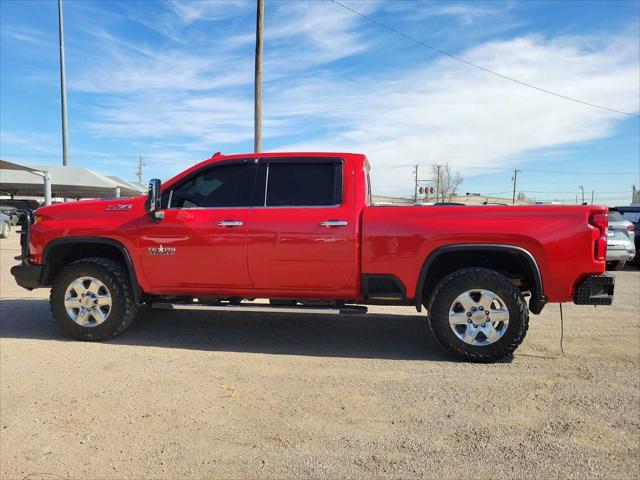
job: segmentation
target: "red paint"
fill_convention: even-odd
[[[361,300],[361,274],[394,274],[405,284],[408,299],[414,298],[420,270],[427,257],[439,247],[457,244],[504,244],[524,248],[534,256],[541,271],[545,294],[551,302],[571,301],[575,285],[586,276],[604,272],[603,250],[606,246],[606,206],[542,206],[392,207],[367,205],[366,171],[368,164],[364,155],[336,153],[277,153],[260,157],[339,157],[344,159],[343,184],[343,202],[340,206],[303,208],[271,207],[165,210],[165,220],[152,222],[144,210],[144,198],[83,201],[44,207],[36,213],[44,219],[32,226],[30,242],[31,262],[40,263],[45,244],[56,238],[82,236],[109,238],[120,242],[130,254],[141,287],[146,293],[160,295],[176,294],[276,298],[340,299]],[[163,191],[188,174],[210,164],[236,158],[253,158],[249,155],[224,156],[218,155],[185,171],[164,184]],[[149,248],[176,247],[175,255],[149,255]],[[345,220],[349,225],[329,228],[319,224],[327,220]],[[217,225],[221,221],[241,221],[244,225],[231,228]],[[131,209],[114,209],[108,206],[130,204]]]

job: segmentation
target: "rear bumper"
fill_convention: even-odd
[[[613,300],[615,281],[615,276],[609,273],[604,273],[600,275],[592,275],[588,276],[577,285],[574,295],[574,303],[578,305],[611,305]]]
[[[609,261],[630,260],[635,256],[636,252],[634,243],[629,242],[624,245],[619,245],[607,246],[607,251],[606,260]]]
[[[36,288],[45,287],[42,281],[43,275],[45,269],[45,265],[38,265],[27,263],[16,265],[11,268],[11,273],[14,277],[18,285],[26,289],[31,290]]]

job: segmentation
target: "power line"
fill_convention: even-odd
[[[588,102],[540,87],[494,71],[487,68],[471,62],[443,50],[426,43],[412,36],[395,29],[372,18],[336,0],[328,0],[333,3],[363,18],[381,28],[405,38],[418,44],[457,61],[490,74],[501,78],[536,90],[551,95],[591,107],[609,111],[636,118],[640,118],[640,115],[622,111],[609,107]]]
[[[576,191],[538,191],[522,190],[519,192],[526,193],[533,193],[554,194],[567,194],[575,195]],[[628,190],[612,191],[596,191],[596,193],[603,194],[611,194],[622,193],[620,194],[628,193],[632,190],[630,189],[626,189]]]
[[[612,175],[616,176],[623,175],[625,176],[630,175],[640,175],[640,171],[618,171],[614,172],[590,171],[560,171],[536,169],[520,168],[519,172],[537,173],[546,174],[559,174],[582,175]],[[458,167],[458,170],[473,170],[478,169],[485,170],[494,170],[507,171],[511,169],[505,166],[505,167],[474,166]],[[388,168],[392,168],[415,167],[415,164],[400,164],[396,165],[384,165],[378,166],[372,165],[372,170],[375,170]],[[418,165],[423,166],[436,165],[434,164],[423,164]]]
[[[555,171],[549,170],[527,169],[521,169],[524,171],[531,173],[554,174],[584,175],[599,175],[597,176],[606,175],[640,175],[640,171],[630,172],[632,171],[620,172],[599,172],[587,171],[589,172],[581,171]]]

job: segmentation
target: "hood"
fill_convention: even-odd
[[[86,215],[95,216],[111,214],[115,212],[129,212],[142,208],[146,197],[102,199],[82,200],[54,204],[38,208],[34,213],[36,215],[48,218],[63,218],[69,216]]]

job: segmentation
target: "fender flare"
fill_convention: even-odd
[[[421,311],[422,307],[424,287],[429,269],[436,259],[440,256],[447,253],[463,251],[479,251],[484,250],[504,252],[517,255],[525,260],[533,273],[533,278],[535,285],[535,290],[532,294],[529,304],[530,310],[535,314],[539,314],[546,303],[547,299],[544,294],[543,283],[541,273],[537,262],[534,256],[527,250],[518,246],[503,244],[458,244],[440,247],[430,253],[424,262],[419,274],[415,297],[415,305],[417,310]]]
[[[56,247],[67,244],[99,244],[108,245],[114,247],[120,251],[124,259],[131,282],[134,296],[136,303],[140,303],[144,294],[138,282],[136,272],[129,251],[120,241],[109,238],[101,237],[81,236],[83,237],[67,237],[55,239],[47,243],[43,252],[42,263],[46,266],[43,275],[43,279],[48,279],[49,273],[48,269],[49,261],[49,256],[52,250]]]

